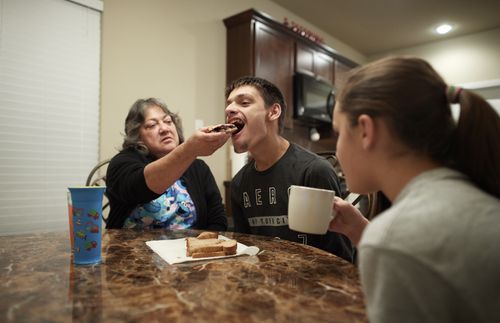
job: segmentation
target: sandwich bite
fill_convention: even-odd
[[[221,124],[213,126],[208,127],[208,132],[223,132],[227,133],[232,134],[238,131],[238,127],[233,124],[229,123],[227,124]]]

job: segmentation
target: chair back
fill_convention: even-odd
[[[337,176],[339,180],[339,184],[341,189],[341,195],[340,197],[344,199],[349,193],[347,190],[345,183],[345,178],[337,158],[334,151],[321,151],[316,153],[316,154],[325,158],[332,165]]]
[[[98,163],[90,172],[87,178],[85,186],[106,186],[106,173],[107,167],[111,159],[107,159]],[[102,216],[104,222],[107,222],[107,216],[105,216],[105,211],[109,206],[109,201],[104,193],[103,209]]]

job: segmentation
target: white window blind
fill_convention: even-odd
[[[68,225],[66,194],[68,186],[83,186],[87,175],[98,160],[100,57],[100,30],[101,12],[66,0],[0,0],[0,235],[32,232],[66,230]]]

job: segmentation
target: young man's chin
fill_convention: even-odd
[[[243,153],[248,151],[248,145],[244,144],[240,145],[236,144],[233,141],[233,148],[235,153]]]

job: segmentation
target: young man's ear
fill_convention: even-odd
[[[377,133],[376,129],[375,120],[371,117],[365,114],[363,114],[358,117],[358,121],[359,133],[363,149],[369,149],[373,147],[375,143]]]
[[[281,107],[278,103],[274,103],[268,110],[268,111],[267,115],[270,121],[279,119],[280,116],[282,111],[281,112]]]

